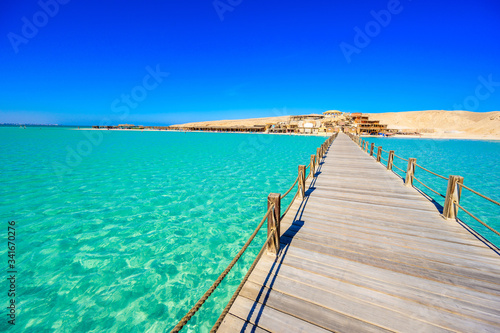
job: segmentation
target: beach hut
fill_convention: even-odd
[[[343,113],[341,111],[335,110],[330,110],[323,112],[323,114],[325,117],[332,118],[336,118],[342,115]]]

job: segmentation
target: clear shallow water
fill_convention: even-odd
[[[307,164],[325,138],[266,135],[236,134],[111,131],[78,131],[73,129],[0,127],[0,217],[5,231],[9,220],[16,220],[17,312],[17,325],[8,328],[4,317],[0,322],[0,329],[18,332],[161,332],[171,329],[210,286],[245,242],[266,211],[266,199],[269,192],[285,192],[297,176],[297,164]],[[227,278],[185,328],[186,332],[205,332],[210,329],[254,258],[265,238],[264,229]],[[1,246],[0,251],[3,268],[7,262],[6,246]],[[1,285],[2,294],[9,287],[4,279]],[[284,208],[291,199],[291,195],[283,203]]]
[[[364,138],[387,151],[394,150],[395,154],[406,159],[410,157],[417,158],[417,163],[425,168],[444,176],[455,175],[463,176],[465,185],[495,200],[500,202],[500,141],[460,140],[441,139],[387,138]],[[464,189],[460,200],[463,207],[495,229],[500,232],[500,207]],[[500,248],[500,237],[460,210],[458,217],[494,244]],[[442,194],[446,195],[447,181],[439,178],[417,167],[415,176],[427,185]],[[428,195],[440,205],[444,205],[444,199],[426,188],[417,182],[413,184]],[[400,169],[407,170],[407,162],[394,157],[394,162]],[[405,177],[404,173],[394,169],[400,176]],[[387,160],[388,154],[383,152],[382,156]]]

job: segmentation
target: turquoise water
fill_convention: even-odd
[[[17,315],[15,327],[8,326],[3,310],[0,329],[18,332],[163,332],[172,328],[211,285],[246,241],[266,210],[266,197],[271,192],[284,193],[296,178],[298,164],[307,164],[325,138],[269,135],[237,134],[111,131],[82,131],[60,128],[29,128],[0,127],[0,152],[2,159],[0,166],[0,214],[7,239],[7,221],[16,220]],[[241,261],[187,326],[185,332],[205,332],[210,329],[262,245],[266,233],[262,231]],[[3,308],[9,302],[4,293],[9,287],[4,278],[1,287]],[[7,264],[6,246],[1,246],[2,268]],[[291,194],[282,205],[288,204]]]
[[[500,202],[500,141],[460,140],[441,139],[387,138],[364,138],[387,151],[394,150],[395,154],[404,158],[417,158],[417,163],[425,168],[444,176],[455,175],[463,176],[465,185],[480,193]],[[464,189],[461,198],[461,205],[496,230],[500,232],[500,207]],[[500,237],[470,217],[464,211],[459,211],[458,217],[494,244],[500,248]],[[432,175],[417,167],[415,177],[445,196],[447,188],[447,181]],[[431,197],[439,205],[444,205],[444,199],[426,188],[417,182],[413,182],[415,186]],[[400,168],[406,171],[408,162],[395,158],[394,163]],[[400,176],[405,177],[404,173],[394,169]],[[382,153],[383,158],[387,159],[388,153]]]

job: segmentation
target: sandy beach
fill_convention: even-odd
[[[403,130],[411,129],[422,134],[419,136],[404,135],[404,137],[455,139],[494,140],[500,140],[500,111],[495,111],[482,113],[466,111],[455,111],[430,110],[426,111],[417,111],[382,113],[374,113],[368,114],[371,120],[378,120],[382,123],[387,124],[389,128]]]
[[[383,113],[367,113],[371,120],[378,120],[383,124],[387,124],[388,128],[399,130],[419,133],[418,135],[410,134],[400,135],[399,133],[391,137],[396,138],[413,138],[446,139],[491,140],[500,140],[500,111],[495,111],[483,113],[464,111],[426,110],[428,111],[414,111]],[[263,125],[288,121],[291,116],[278,116],[280,117],[257,118],[233,120],[223,120],[196,122],[187,123],[183,124],[171,125],[169,130],[182,130],[194,127],[202,128],[217,127],[251,127],[257,125]],[[152,128],[138,129],[119,129],[115,128],[109,130],[118,131],[166,131]],[[310,134],[282,134],[285,135],[312,135]],[[108,130],[106,129],[96,129],[99,130]],[[323,136],[326,134],[317,134]]]
[[[408,130],[413,130],[422,134],[420,135],[396,135],[393,137],[414,138],[445,139],[495,140],[500,140],[500,111],[495,111],[483,113],[463,111],[427,110],[425,111],[412,111],[385,113],[367,113],[371,120],[378,120],[382,123],[387,124],[389,129]],[[172,126],[180,128],[197,126],[201,127],[218,126],[246,126],[263,125],[288,120],[290,116],[233,120],[223,120],[181,124]]]

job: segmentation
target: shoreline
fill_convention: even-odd
[[[391,138],[426,139],[468,140],[491,141],[500,141],[500,137],[489,135],[468,135],[463,133],[457,134],[459,133],[425,133],[420,135],[404,135],[398,134],[388,137],[384,137],[377,135],[361,135],[362,138],[374,138],[393,139]],[[85,130],[108,131],[126,131],[145,132],[143,131],[152,132],[172,132],[195,133],[211,133],[242,134],[267,134],[272,135],[305,136],[325,137],[332,133],[310,134],[288,133],[275,133],[253,132],[225,132],[203,131],[194,131],[172,130],[146,129],[109,129],[83,128],[75,128],[72,130]]]
[[[208,131],[195,131],[173,130],[146,129],[108,129],[98,128],[100,129],[94,128],[75,128],[71,130],[81,130],[104,131],[120,131],[151,132],[171,132],[194,133],[205,133],[228,134],[250,134],[273,135],[297,136],[308,136],[323,137],[327,137],[333,133],[310,134],[290,133],[276,133],[254,132],[230,132],[226,131],[222,132]]]
[[[384,137],[377,135],[360,135],[360,137],[365,138],[378,138],[389,139],[394,138],[398,139],[402,138],[415,139],[435,139],[440,140],[438,139],[453,140],[463,140],[486,141],[500,141],[500,137],[491,135],[469,135],[461,133],[459,134],[450,133],[446,133],[440,134],[435,133],[431,134],[411,135],[406,135],[396,134],[392,136],[388,137]]]

